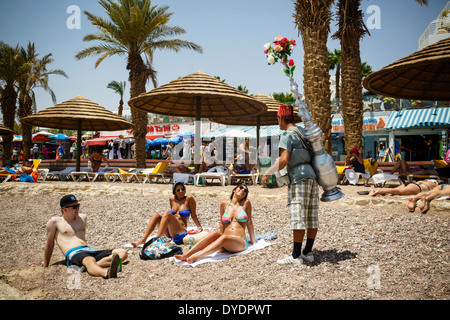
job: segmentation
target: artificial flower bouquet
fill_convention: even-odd
[[[274,40],[274,46],[270,43],[266,43],[264,46],[264,52],[267,56],[267,60],[269,65],[271,65],[279,61],[282,62],[286,69],[282,69],[288,76],[293,77],[293,73],[295,69],[294,60],[289,58],[296,43],[294,39],[289,40],[289,39],[281,36],[277,36]]]

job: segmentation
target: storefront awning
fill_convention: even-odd
[[[396,111],[391,114],[386,124],[385,129],[397,129],[412,128],[423,127],[446,126],[450,126],[450,108],[428,108],[426,109],[413,109]]]

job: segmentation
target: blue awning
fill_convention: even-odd
[[[386,129],[395,129],[412,128],[423,127],[446,126],[450,126],[450,108],[444,107],[446,108],[438,108],[416,109],[411,109],[396,111],[391,114],[385,126]]]

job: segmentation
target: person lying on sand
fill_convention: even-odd
[[[60,201],[62,216],[56,216],[51,218],[46,224],[47,238],[44,250],[44,266],[48,268],[53,251],[55,241],[66,259],[66,263],[68,267],[72,266],[85,267],[89,275],[94,276],[102,277],[106,279],[117,277],[117,273],[121,260],[125,261],[127,257],[127,253],[125,249],[102,250],[95,250],[87,245],[85,238],[87,223],[87,215],[79,213],[80,209],[80,204],[74,195],[65,195]]]
[[[164,234],[171,238],[174,238],[175,243],[180,244],[185,236],[188,234],[187,229],[187,225],[190,215],[198,228],[202,228],[196,214],[196,202],[193,196],[189,195],[186,195],[186,187],[182,182],[178,182],[173,185],[172,191],[174,195],[169,197],[170,209],[163,214],[157,213],[152,216],[146,227],[144,234],[140,240],[136,242],[132,242],[131,244],[134,248],[145,243],[147,239],[156,227],[158,226],[157,238]]]
[[[220,207],[220,232],[214,231],[210,233],[196,244],[186,253],[182,255],[174,255],[176,259],[192,264],[200,258],[219,250],[235,253],[243,251],[248,248],[248,243],[245,231],[247,227],[250,237],[250,243],[256,243],[252,220],[252,209],[250,200],[247,199],[248,193],[248,189],[245,184],[239,184],[233,190],[229,202],[226,200],[221,202]]]
[[[450,185],[446,184],[441,184],[429,191],[422,192],[414,196],[409,198],[407,206],[410,212],[414,212],[417,204],[417,200],[421,199],[421,204],[419,207],[420,211],[424,214],[428,212],[430,208],[430,201],[439,197],[448,196],[450,197]]]
[[[429,191],[434,188],[438,185],[437,181],[433,179],[416,182],[410,182],[403,185],[403,184],[395,188],[384,188],[372,189],[369,193],[370,196],[383,195],[387,194],[400,195],[415,195],[421,192]]]

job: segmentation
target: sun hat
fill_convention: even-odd
[[[78,202],[78,201],[74,195],[69,194],[64,196],[60,199],[60,204],[61,208],[65,207],[74,203]]]

